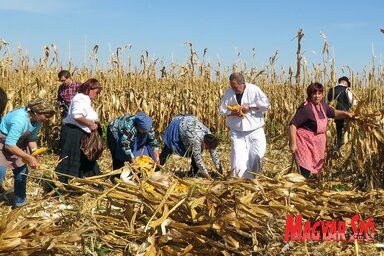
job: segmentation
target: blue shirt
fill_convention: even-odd
[[[41,123],[35,122],[30,123],[30,118],[28,113],[25,107],[20,108],[12,111],[6,114],[1,120],[0,127],[0,131],[6,136],[5,145],[15,146],[17,142],[23,134],[24,135],[27,131],[31,131],[31,135],[28,139],[28,141],[32,141],[36,140],[38,133],[41,127]]]
[[[110,122],[109,126],[114,138],[120,145],[126,156],[130,157],[132,160],[134,157],[132,151],[134,142],[140,135],[134,123],[135,117],[134,115],[124,115],[124,116],[117,118]],[[153,127],[148,133],[143,135],[143,143],[149,145],[153,151],[158,149],[158,141],[156,140],[155,133]]]

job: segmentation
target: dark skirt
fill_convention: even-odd
[[[67,177],[59,174],[64,174],[76,177],[88,177],[97,175],[101,175],[100,169],[96,161],[89,161],[83,153],[80,148],[80,141],[81,137],[85,132],[80,128],[74,125],[70,124],[65,124],[62,128],[61,136],[60,141],[60,149],[61,147],[60,158],[61,161],[58,165],[55,170],[57,173],[60,181],[67,183],[72,177]]]

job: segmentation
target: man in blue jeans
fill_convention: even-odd
[[[36,144],[37,135],[41,127],[42,123],[52,117],[55,112],[52,106],[54,106],[47,101],[42,99],[38,99],[34,100],[31,100],[26,107],[22,107],[6,114],[2,119],[0,125],[0,190],[2,190],[2,183],[6,175],[7,170],[12,169],[14,176],[15,207],[19,207],[25,205],[26,199],[26,188],[28,169],[27,165],[33,168],[37,168],[39,164],[37,159],[28,153],[37,150],[37,142]]]

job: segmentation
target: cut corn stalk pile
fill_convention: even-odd
[[[56,180],[55,184],[62,188],[58,198],[52,194],[26,207],[3,214],[0,224],[0,250],[5,253],[19,253],[23,252],[27,255],[34,252],[57,253],[68,255],[77,255],[103,248],[114,255],[249,255],[253,252],[260,255],[301,254],[301,252],[317,253],[343,252],[347,255],[355,255],[355,244],[342,242],[283,242],[287,214],[300,214],[307,219],[343,219],[350,226],[350,218],[358,213],[363,218],[373,217],[376,227],[376,236],[374,242],[383,241],[384,200],[383,189],[366,193],[350,191],[337,191],[329,190],[336,184],[326,183],[321,185],[317,181],[311,180],[307,183],[302,176],[294,173],[273,178],[262,176],[252,180],[235,179],[218,181],[213,181],[197,178],[187,178],[181,179],[166,171],[155,172],[149,179],[139,178],[140,172],[138,167],[128,167],[134,177],[132,183],[126,183],[116,177],[113,184],[107,175],[83,179],[75,178],[65,187]],[[360,249],[375,256],[378,249],[375,243],[359,243]],[[104,191],[95,189],[95,185],[103,185]],[[45,170],[43,177],[49,177],[51,171]]]
[[[270,63],[261,67],[245,65],[240,58],[230,67],[222,67],[220,63],[215,67],[189,45],[190,55],[184,64],[172,63],[167,67],[147,53],[140,55],[140,66],[132,65],[133,57],[128,54],[129,63],[125,63],[113,52],[109,68],[74,67],[71,63],[61,66],[55,47],[53,54],[45,47],[44,57],[36,64],[18,47],[18,54],[13,53],[7,46],[0,49],[0,85],[8,94],[7,112],[24,105],[36,95],[55,101],[57,96],[57,73],[64,68],[68,68],[76,81],[83,82],[93,76],[100,81],[104,89],[94,105],[103,127],[115,117],[143,111],[152,118],[159,139],[174,115],[190,113],[196,116],[225,142],[218,147],[224,170],[229,170],[229,136],[225,118],[219,115],[217,108],[224,93],[229,88],[228,79],[230,72],[242,70],[247,82],[258,84],[270,99],[271,107],[265,114],[265,130],[268,142],[266,155],[263,160],[263,175],[254,180],[231,180],[209,181],[201,179],[178,179],[165,170],[181,171],[185,159],[178,158],[176,169],[168,164],[160,175],[152,164],[123,170],[121,178],[112,184],[109,179],[117,172],[110,172],[110,157],[107,152],[98,162],[105,175],[86,179],[75,179],[66,187],[58,181],[53,171],[58,161],[41,161],[41,170],[29,170],[27,206],[11,211],[8,200],[0,200],[0,255],[52,255],[56,253],[64,255],[276,255],[381,255],[383,248],[383,196],[384,168],[384,89],[383,85],[384,69],[372,63],[362,72],[357,73],[349,68],[346,74],[352,80],[352,90],[358,97],[359,105],[352,108],[357,120],[347,123],[346,130],[350,134],[346,143],[337,153],[333,152],[332,146],[336,134],[333,120],[329,122],[327,156],[324,170],[318,177],[319,181],[302,182],[295,174],[283,175],[294,167],[287,145],[287,126],[298,106],[306,99],[306,88],[310,81],[323,81],[326,91],[336,84],[340,74],[336,74],[334,59],[328,56],[328,42],[324,41],[323,64],[315,64],[312,71],[298,50],[298,69],[295,76],[294,67],[277,69],[277,52],[270,59]],[[303,215],[307,219],[344,219],[350,228],[350,217],[357,214],[366,220],[371,215],[374,219],[376,236],[373,243],[317,242],[283,242],[286,216],[290,213]],[[43,128],[39,137],[39,145],[53,149],[57,144],[62,123],[59,110]],[[48,180],[56,185],[57,192],[43,193],[42,188]],[[12,188],[9,171],[6,189]],[[94,185],[104,185],[104,191],[97,190]],[[41,158],[56,157],[50,153]],[[304,73],[299,74],[301,66]]]

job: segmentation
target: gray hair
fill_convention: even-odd
[[[237,83],[241,84],[245,84],[245,80],[243,75],[242,74],[238,72],[235,72],[231,74],[229,78],[229,82],[230,81],[234,80],[238,82]]]

